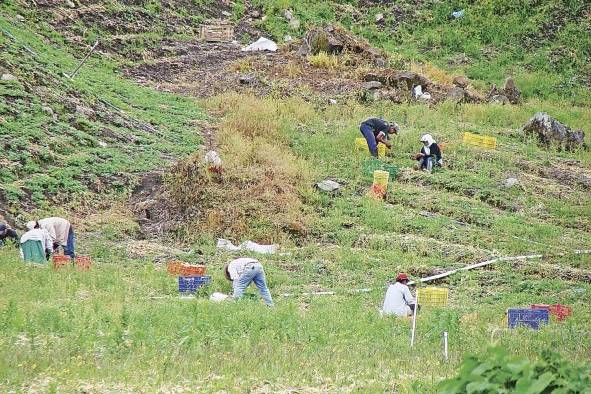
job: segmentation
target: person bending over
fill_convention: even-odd
[[[361,123],[360,128],[361,133],[367,142],[370,153],[375,157],[378,157],[378,153],[377,146],[378,142],[383,142],[390,150],[392,144],[389,138],[391,134],[398,134],[400,129],[397,123],[390,123],[378,118],[370,118]]]
[[[237,258],[225,266],[225,277],[232,282],[233,292],[233,299],[240,299],[243,295],[247,287],[252,283],[256,285],[263,300],[267,306],[273,306],[272,298],[267,286],[264,270],[262,265],[258,260],[250,258]]]

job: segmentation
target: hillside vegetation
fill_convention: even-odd
[[[94,266],[89,272],[24,267],[13,247],[0,248],[0,392],[257,392],[435,392],[440,388],[463,393],[475,377],[466,372],[473,363],[498,365],[486,373],[481,392],[500,386],[504,360],[516,361],[512,372],[544,389],[568,379],[572,387],[584,387],[589,378],[591,299],[591,154],[586,148],[570,151],[542,147],[519,130],[539,110],[576,129],[591,133],[589,4],[575,1],[392,2],[352,1],[326,2],[298,1],[37,1],[36,7],[17,0],[0,4],[0,73],[14,76],[0,80],[0,215],[19,229],[27,219],[48,215],[69,217],[77,230],[79,253],[92,255]],[[455,75],[467,75],[471,90],[482,95],[512,75],[522,93],[519,104],[424,102],[413,100],[368,99],[362,87],[368,72],[409,69],[447,87]],[[380,317],[379,312],[386,284],[400,271],[416,279],[494,257],[542,254],[542,258],[518,259],[455,275],[435,284],[451,289],[448,308],[423,308],[417,322],[417,345],[409,348],[410,320]],[[261,257],[276,305],[272,310],[253,300],[215,304],[206,299],[213,291],[230,292],[221,267],[236,255],[215,248],[216,237],[279,244],[281,253]],[[397,121],[403,128],[385,162],[399,169],[384,201],[366,197],[372,178],[365,153],[353,151],[359,123],[371,115]],[[337,23],[387,53],[387,64],[378,67],[357,54],[298,56],[295,51],[308,28]],[[195,40],[201,22],[214,17],[233,20],[237,41],[246,44],[265,34],[282,44],[278,54],[248,54],[233,44],[204,44]],[[574,316],[536,331],[503,329],[505,309],[537,303],[572,305]],[[179,299],[175,281],[162,264],[173,258],[206,265],[214,281],[194,299]],[[431,174],[414,171],[411,156],[420,149],[419,137],[426,132],[444,145],[445,167]],[[496,137],[498,149],[488,150],[462,144],[464,131]],[[208,149],[216,149],[223,161],[223,173],[211,173],[202,159]],[[313,184],[326,178],[340,182],[342,191],[334,196],[317,191]],[[99,48],[74,79],[67,78],[97,38]],[[450,333],[450,360],[444,361],[440,351],[442,331]],[[463,19],[449,19],[451,11],[466,9]],[[296,28],[284,14],[287,9],[301,24]],[[559,368],[562,358],[581,367]],[[307,293],[328,290],[337,295],[315,296]],[[283,43],[286,33],[297,41]],[[460,374],[442,387],[438,383]]]

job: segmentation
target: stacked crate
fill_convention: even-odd
[[[167,271],[172,275],[178,276],[178,289],[180,293],[193,293],[203,286],[211,283],[211,276],[205,275],[206,271],[206,267],[203,265],[190,264],[174,260],[167,263]]]

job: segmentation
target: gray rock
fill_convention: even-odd
[[[469,83],[468,79],[464,76],[455,76],[453,80],[453,84],[458,87],[462,88],[466,88],[467,87]]]
[[[301,24],[300,20],[295,18],[289,21],[289,27],[293,30],[297,30],[300,28]]]
[[[286,9],[284,12],[284,17],[289,21],[291,21],[293,18],[293,11],[290,9]]]
[[[15,14],[15,19],[16,19],[21,22],[24,22],[25,21],[25,17],[19,14],[17,14],[16,16]]]
[[[519,180],[518,179],[513,177],[509,177],[504,181],[503,186],[506,188],[510,188],[515,186],[519,184]]]
[[[89,117],[93,117],[95,115],[95,111],[92,109],[91,108],[80,105],[77,105],[75,109],[75,113],[78,115]]]
[[[232,13],[231,13],[227,11],[222,11],[221,14],[226,17],[228,17],[232,16]]]
[[[239,80],[240,84],[245,85],[253,85],[257,83],[258,82],[258,78],[256,75],[252,74],[250,74],[240,75]]]
[[[521,131],[524,136],[536,138],[542,146],[546,147],[555,146],[571,151],[586,147],[584,140],[585,135],[583,130],[574,130],[543,112],[538,112],[524,125]]]
[[[381,57],[378,57],[373,60],[373,64],[377,67],[382,67],[380,68],[386,67],[386,59],[385,59]]]
[[[367,90],[372,90],[379,89],[382,87],[382,83],[378,81],[369,81],[364,83],[363,84],[363,88]]]
[[[383,21],[384,19],[384,14],[380,13],[377,13],[375,17],[375,21],[378,23]]]
[[[504,95],[497,94],[490,97],[489,102],[494,103],[505,105],[510,103],[510,101],[508,97]]]
[[[53,117],[54,116],[54,112],[52,108],[48,106],[43,106],[42,109],[43,113],[44,113],[49,116]]]
[[[316,188],[321,191],[329,193],[336,194],[340,192],[341,185],[337,182],[330,180],[325,180],[316,184]]]
[[[260,16],[260,12],[258,10],[254,10],[251,12],[251,16],[254,18],[259,18]]]
[[[66,0],[65,3],[67,7],[71,8],[75,8],[76,6],[76,4],[71,0]]]
[[[508,99],[510,103],[515,104],[517,104],[519,101],[521,93],[519,89],[517,89],[515,82],[512,78],[507,78],[505,82],[504,89],[503,87],[504,94]]]
[[[446,100],[458,104],[464,101],[465,92],[463,88],[456,86],[453,89],[448,92],[446,96]]]
[[[9,73],[4,73],[6,74],[2,74],[1,79],[1,80],[8,81],[12,81],[19,80],[15,76]]]
[[[337,104],[337,100],[333,99],[329,99],[329,104],[334,105],[336,105]]]
[[[283,41],[286,43],[293,41],[293,39],[291,35],[286,35],[283,37]]]

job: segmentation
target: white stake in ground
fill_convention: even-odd
[[[447,363],[448,359],[448,332],[443,332],[443,349],[444,359]]]
[[[97,40],[91,48],[89,52],[87,54],[79,64],[75,70],[71,75],[67,74],[64,73],[65,76],[70,79],[73,79],[77,74],[80,69],[88,59],[90,56],[94,51],[98,45],[99,41]]]
[[[416,293],[415,302],[414,306],[412,323],[411,338],[411,343],[410,341],[411,348],[414,347],[415,336],[416,326],[416,320],[418,305],[418,290]]]

